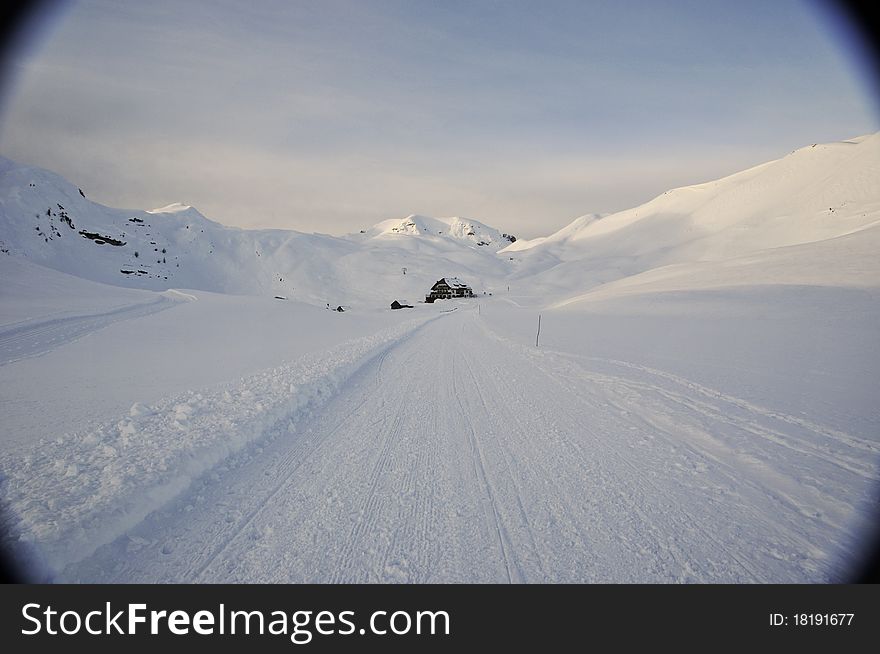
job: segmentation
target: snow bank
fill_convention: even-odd
[[[26,451],[0,457],[0,476],[11,519],[10,530],[18,536],[19,545],[36,553],[32,565],[48,577],[121,535],[187,488],[192,481],[231,455],[260,440],[273,427],[288,421],[295,439],[294,423],[297,416],[317,406],[362,366],[437,316],[416,318],[374,335],[353,340],[329,351],[308,355],[293,363],[244,378],[234,384],[204,392],[190,391],[152,405],[134,404],[126,416],[81,433],[72,433],[38,443]]]

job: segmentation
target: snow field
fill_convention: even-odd
[[[178,496],[115,540],[61,570],[58,580],[81,582],[402,582],[707,582],[740,583],[837,581],[844,576],[864,526],[870,523],[878,472],[878,441],[779,410],[771,396],[762,404],[661,369],[632,362],[527,344],[510,337],[510,324],[532,325],[532,311],[505,311],[498,301],[441,315],[379,353],[340,384],[319,411],[275,423],[248,459],[229,458]]]
[[[188,487],[198,477],[240,450],[259,441],[277,422],[290,423],[299,413],[311,411],[334,393],[360,366],[433,318],[421,316],[375,335],[357,339],[326,352],[311,354],[294,363],[268,370],[206,393],[193,391],[150,405],[134,404],[126,417],[80,433],[71,433],[35,443],[26,451],[0,457],[0,465],[7,508],[13,517],[11,528],[23,543],[31,544],[50,574],[92,553],[99,546],[118,537]]]

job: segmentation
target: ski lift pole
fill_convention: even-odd
[[[538,318],[538,322],[536,338],[536,347],[540,346],[539,345],[539,339],[541,324],[541,314],[539,314]]]

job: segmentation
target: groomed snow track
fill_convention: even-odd
[[[581,358],[517,345],[496,337],[473,311],[457,311],[436,319],[381,349],[314,409],[282,416],[258,441],[225,459],[121,536],[58,571],[58,581],[141,582],[818,582],[836,580],[842,567],[837,553],[851,550],[856,520],[869,504],[877,478],[877,444],[762,408],[660,371],[624,362]]]
[[[100,330],[116,322],[138,318],[169,308],[182,299],[161,296],[152,301],[124,306],[104,312],[85,315],[56,317],[24,322],[0,327],[0,366],[23,359],[41,355],[51,351],[64,344],[78,339]]]

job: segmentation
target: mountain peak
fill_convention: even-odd
[[[153,214],[172,213],[177,213],[181,212],[186,211],[194,207],[180,203],[172,203],[163,207],[147,211],[147,213]]]
[[[513,236],[499,232],[499,230],[472,219],[457,216],[436,218],[417,214],[411,214],[402,219],[389,219],[378,223],[369,229],[362,232],[369,238],[386,238],[400,236],[416,236],[463,241],[468,244],[479,247],[490,247],[494,250],[505,246],[516,240]]]

